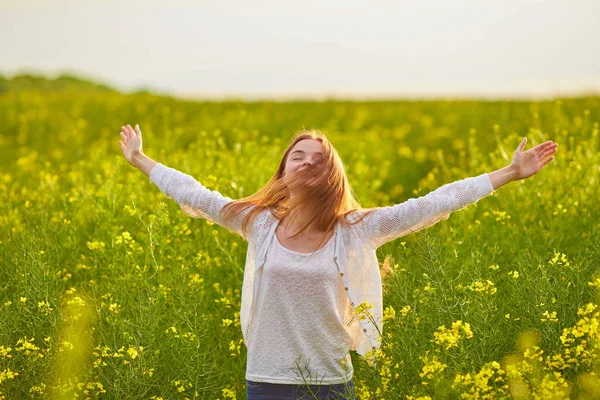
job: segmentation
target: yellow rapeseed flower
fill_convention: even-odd
[[[554,311],[550,313],[547,311],[546,310],[543,314],[543,317],[545,318],[541,318],[541,321],[544,322],[558,322],[558,319],[556,315],[556,311]]]
[[[420,377],[428,379],[432,379],[434,375],[443,372],[448,365],[442,363],[438,360],[436,356],[429,358],[429,351],[426,351],[426,354],[423,356],[419,356],[423,363],[422,371],[419,374]],[[428,382],[422,381],[422,385],[428,385]]]
[[[88,241],[87,243],[87,247],[91,250],[103,249],[105,247],[105,243],[101,241],[96,241]]]
[[[127,351],[127,352],[131,358],[131,359],[135,359],[138,355],[139,354],[137,350],[133,347],[130,347]]]
[[[600,289],[600,277],[599,277],[594,280],[595,281],[589,282],[588,281],[588,285],[592,287],[595,287]]]
[[[406,317],[406,316],[411,310],[411,306],[404,306],[400,311],[402,317]]]
[[[396,313],[395,314],[395,309],[391,306],[387,306],[384,311],[383,320],[384,322],[388,320],[395,319]]]
[[[479,292],[492,295],[496,293],[497,289],[492,281],[488,280],[484,282],[477,280],[469,286],[469,289],[474,292]]]
[[[571,266],[567,258],[566,254],[558,252],[556,253],[555,253],[553,258],[548,262],[549,264],[554,265],[565,267]]]
[[[232,320],[228,319],[222,319],[222,326],[228,326],[232,324],[233,322]]]
[[[470,328],[470,324],[459,320],[452,323],[452,327],[450,330],[443,325],[438,328],[437,332],[434,332],[434,338],[430,341],[440,345],[445,345],[446,351],[452,348],[458,346],[458,343],[462,336],[460,332],[462,330],[464,333],[466,338],[469,339],[473,337],[473,334]]]

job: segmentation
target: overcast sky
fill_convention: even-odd
[[[160,92],[181,96],[263,98],[336,96],[341,97],[439,97],[443,96],[506,97],[545,97],[557,94],[600,93],[600,0],[392,0],[301,0],[233,0],[207,1],[110,0],[90,1],[0,0],[0,73],[11,76],[18,72],[44,73],[51,77],[67,72],[93,78],[127,91],[144,86]]]

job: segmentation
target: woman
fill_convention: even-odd
[[[349,350],[355,350],[372,365],[376,364],[375,355],[379,349],[382,335],[382,305],[381,278],[375,250],[385,243],[448,218],[449,214],[481,199],[507,183],[532,176],[552,160],[558,144],[548,141],[524,152],[526,137],[519,145],[509,166],[444,185],[424,196],[391,206],[363,209],[353,195],[340,157],[324,134],[316,130],[298,132],[284,153],[276,172],[266,185],[253,195],[235,201],[205,187],[191,176],[156,162],[143,154],[141,129],[122,126],[120,146],[128,162],[145,173],[160,190],[179,204],[182,210],[191,216],[212,221],[238,234],[248,241],[240,317],[244,342],[248,350],[246,377],[248,399],[354,398],[353,370]]]

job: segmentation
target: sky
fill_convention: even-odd
[[[282,99],[287,98],[439,98],[446,97],[499,98],[539,98],[600,93],[600,0],[392,0],[320,0],[234,0],[206,1],[111,0],[91,1],[0,0],[0,73],[8,77],[25,72],[55,77],[63,73],[70,73],[105,83],[126,92],[144,88],[179,97],[202,98]]]

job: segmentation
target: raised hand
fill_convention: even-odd
[[[526,151],[523,151],[527,141],[525,136],[514,153],[512,162],[510,166],[515,172],[515,179],[518,180],[530,177],[538,172],[547,164],[554,159],[553,153],[557,151],[558,144],[554,143],[550,140],[540,144]]]
[[[119,144],[127,161],[133,165],[134,158],[142,154],[143,154],[142,145],[142,134],[140,128],[136,123],[135,127],[135,131],[130,125],[122,126],[120,134],[123,141],[119,141]]]

